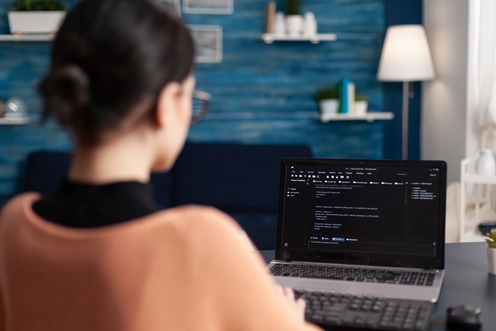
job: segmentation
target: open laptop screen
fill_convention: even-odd
[[[284,159],[282,162],[277,249],[276,256],[280,259],[290,259],[310,261],[340,261],[363,264],[408,266],[426,268],[442,268],[444,263],[444,235],[445,217],[446,163],[442,161],[353,160],[313,159]]]

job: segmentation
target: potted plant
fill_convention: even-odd
[[[355,114],[359,116],[365,116],[367,111],[368,105],[368,97],[364,95],[356,95],[355,98]]]
[[[287,30],[290,37],[296,37],[300,35],[302,31],[303,25],[303,19],[300,13],[300,4],[299,0],[287,0],[287,15],[286,19],[287,23]]]
[[[318,91],[315,96],[316,99],[319,103],[320,108],[321,112],[321,120],[325,122],[328,117],[338,113],[339,105],[339,95],[337,89],[333,88],[327,88]]]
[[[487,251],[488,265],[488,269],[489,273],[496,274],[496,229],[492,229],[487,235],[488,238],[486,239],[487,245],[486,249]]]
[[[12,34],[40,34],[55,33],[60,25],[65,15],[65,4],[59,0],[15,0],[12,7],[8,14],[9,24],[10,30]]]

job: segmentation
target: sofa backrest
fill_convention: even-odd
[[[71,153],[67,152],[53,151],[36,151],[29,154],[26,163],[26,171],[24,185],[24,190],[33,192],[46,193],[54,190],[68,173],[71,160]],[[151,183],[153,187],[154,200],[163,208],[167,208],[172,206],[172,181],[170,173],[155,173],[151,175]]]
[[[24,185],[24,190],[42,193],[46,193],[56,188],[57,186],[66,175],[70,165],[71,154],[67,152],[51,151],[34,151],[28,155],[26,162],[26,167]]]
[[[311,149],[306,146],[278,145],[253,145],[214,143],[191,143],[187,142],[184,148],[172,170],[166,173],[152,174],[151,179],[155,201],[163,208],[193,203],[214,206],[229,213],[260,212],[277,213],[280,162],[283,157],[311,157]],[[26,163],[25,190],[45,193],[55,189],[68,172],[71,156],[70,152],[46,151],[35,151],[29,155]]]
[[[251,145],[216,143],[187,143],[178,159],[174,168],[175,188],[175,205],[181,205],[190,203],[214,206],[229,213],[246,212],[264,212],[277,213],[280,170],[280,162],[283,157],[311,157],[311,149],[307,146],[277,145]]]

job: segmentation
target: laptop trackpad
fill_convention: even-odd
[[[349,282],[323,280],[317,279],[310,279],[291,277],[274,277],[279,285],[284,286],[301,289],[312,290],[328,291],[337,292],[345,292],[350,286]]]

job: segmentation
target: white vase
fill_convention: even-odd
[[[57,31],[65,16],[65,11],[36,11],[26,12],[10,11],[8,14],[9,25],[11,34],[20,34],[24,33],[29,34],[43,34],[54,33]]]
[[[496,249],[492,248],[490,248],[486,246],[487,255],[488,263],[488,272],[496,275]]]
[[[288,15],[286,18],[287,31],[289,36],[292,37],[296,37],[300,36],[302,31],[303,25],[303,21],[302,16],[298,15]]]
[[[280,37],[284,36],[286,33],[286,26],[285,17],[284,13],[281,12],[277,12],[275,16],[274,29],[274,35]]]
[[[476,162],[476,171],[478,174],[485,175],[494,175],[495,173],[495,160],[491,149],[482,149],[479,154],[478,158]]]
[[[360,101],[355,101],[355,114],[358,116],[365,116],[367,112],[368,104],[368,102],[364,100],[358,100]]]
[[[319,101],[321,112],[323,114],[335,114],[338,112],[339,104],[339,100],[337,99],[324,99]]]
[[[311,12],[307,12],[305,15],[304,19],[303,28],[303,35],[306,37],[314,37],[317,33],[317,23],[314,14]]]

